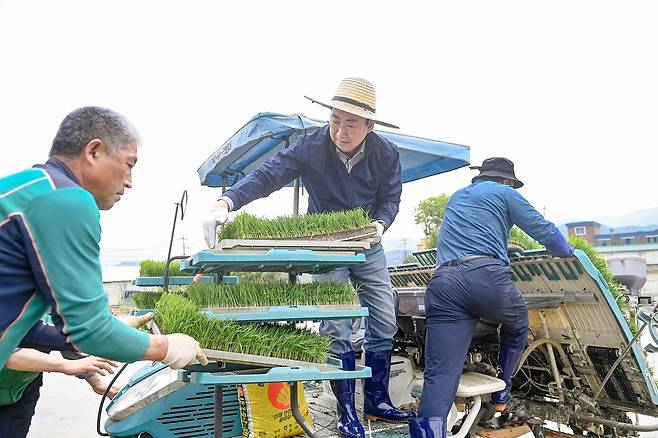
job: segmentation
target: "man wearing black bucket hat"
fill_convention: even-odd
[[[498,411],[503,411],[511,397],[511,381],[527,342],[528,320],[526,304],[513,282],[506,247],[511,226],[516,225],[542,244],[553,254],[559,257],[567,257],[573,254],[573,250],[554,224],[543,218],[516,189],[524,185],[515,175],[513,162],[505,158],[493,157],[485,160],[481,166],[471,166],[480,173],[472,179],[472,184],[454,193],[446,207],[437,247],[437,268],[427,288],[425,302],[427,322],[426,357],[423,390],[418,417],[410,420],[410,437],[445,437],[447,416],[455,397],[466,357],[477,322],[481,317],[501,323],[498,376],[508,384],[503,390],[492,394],[492,401]]]

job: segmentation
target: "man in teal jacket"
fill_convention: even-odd
[[[131,328],[112,316],[103,287],[99,254],[99,243],[101,235],[99,210],[108,210],[121,198],[125,189],[132,187],[131,171],[137,160],[138,135],[132,124],[123,116],[111,110],[97,107],[84,107],[71,112],[62,122],[56,135],[47,162],[0,179],[0,368],[4,367],[9,357],[44,314],[51,308],[55,325],[74,349],[100,357],[126,362],[144,359],[161,361],[173,368],[182,368],[197,358],[205,364],[207,360],[196,341],[189,336],[178,334],[154,336]]]

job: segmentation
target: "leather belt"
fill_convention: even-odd
[[[470,261],[478,259],[488,258],[489,259],[494,259],[494,257],[487,255],[473,255],[471,256],[467,256],[460,258],[447,261],[439,265],[440,267],[453,266],[461,264]]]

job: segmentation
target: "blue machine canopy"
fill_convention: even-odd
[[[208,158],[198,170],[201,184],[212,187],[231,186],[240,178],[252,172],[262,163],[288,145],[293,143],[300,135],[309,134],[328,123],[313,119],[300,114],[284,115],[273,113],[259,113],[249,121]],[[468,165],[470,158],[470,147],[396,133],[376,130],[375,132],[393,142],[399,147],[403,183],[450,171]]]

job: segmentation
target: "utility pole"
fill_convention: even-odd
[[[184,236],[178,239],[182,241],[182,245],[183,255],[186,255],[186,240],[187,240]]]

